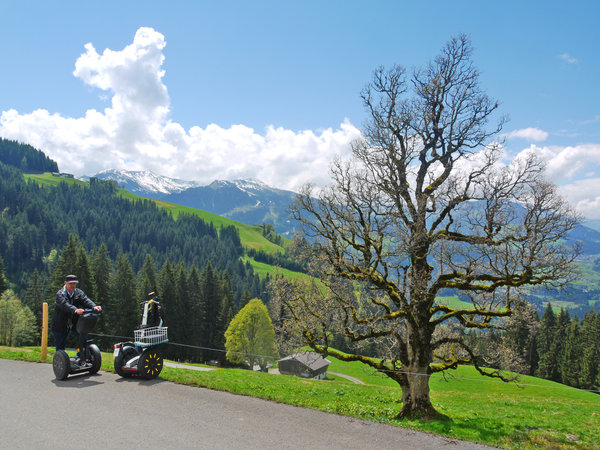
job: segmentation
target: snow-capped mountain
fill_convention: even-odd
[[[189,188],[199,186],[197,182],[181,180],[158,175],[150,171],[133,171],[109,169],[98,173],[94,177],[100,179],[108,179],[116,181],[120,187],[138,195],[156,198],[160,196],[183,191]]]
[[[270,223],[274,225],[276,232],[285,235],[291,235],[296,229],[295,225],[289,214],[288,209],[290,203],[294,201],[296,193],[271,187],[256,179],[242,179],[230,181],[217,180],[208,185],[203,186],[196,182],[173,179],[145,171],[130,171],[109,169],[96,174],[95,178],[115,180],[121,188],[144,197],[158,199],[203,210],[236,220],[240,222],[252,225]]]

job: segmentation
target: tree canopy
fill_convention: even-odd
[[[572,265],[578,250],[560,245],[568,232],[577,224],[577,218],[567,203],[556,193],[555,186],[543,179],[544,165],[534,156],[503,164],[503,147],[493,139],[502,130],[503,118],[497,116],[498,102],[490,98],[479,85],[479,74],[472,62],[472,46],[467,36],[453,37],[427,66],[409,71],[402,67],[378,68],[361,96],[369,116],[362,138],[354,142],[351,161],[335,160],[331,167],[332,184],[318,192],[309,184],[305,186],[293,208],[294,217],[302,223],[304,236],[296,245],[325,286],[292,286],[295,282],[280,280],[273,287],[274,296],[285,305],[301,330],[305,342],[322,354],[365,363],[397,381],[402,389],[403,405],[399,417],[440,417],[429,399],[429,375],[470,362],[484,375],[507,379],[500,371],[485,369],[461,332],[466,328],[485,329],[493,326],[495,318],[511,316],[514,298],[522,288],[534,285],[563,285],[574,277]],[[450,290],[470,297],[470,307],[453,307],[435,302],[441,290]],[[331,347],[331,339],[340,334],[351,340],[353,351],[346,355]],[[385,352],[372,358],[365,350],[374,342],[385,343]]]
[[[268,361],[276,355],[275,336],[273,326],[266,307],[259,299],[255,298],[249,301],[238,313],[231,321],[225,333],[226,340],[225,345],[227,352],[226,358],[231,362],[241,364],[248,364],[251,368],[258,364],[261,368],[265,368]]]

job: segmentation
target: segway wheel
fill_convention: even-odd
[[[159,351],[153,348],[149,348],[144,350],[139,360],[138,365],[138,371],[139,375],[147,379],[153,379],[157,377],[160,373],[162,369],[163,365],[163,357]]]
[[[54,354],[53,361],[53,369],[56,379],[63,380],[67,378],[69,374],[70,368],[70,362],[68,354],[63,350],[59,350]]]
[[[130,377],[132,374],[132,372],[122,370],[122,368],[131,358],[135,357],[138,353],[134,346],[128,345],[123,347],[119,355],[115,357],[114,362],[114,367],[115,371],[119,376],[124,377]]]
[[[98,347],[94,344],[89,344],[89,350],[91,366],[89,373],[94,374],[98,372],[101,367],[102,362],[102,358],[101,353]]]

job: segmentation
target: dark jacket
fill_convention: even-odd
[[[56,294],[55,310],[54,311],[52,321],[52,331],[67,332],[70,326],[74,325],[78,317],[75,314],[76,309],[80,308],[85,309],[90,309],[96,306],[94,302],[88,298],[82,290],[77,288],[73,292],[73,296],[69,298],[65,285]]]

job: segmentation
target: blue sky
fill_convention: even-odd
[[[599,5],[593,1],[565,2],[409,1],[162,1],[34,1],[0,0],[0,136],[32,143],[56,160],[61,170],[87,176],[108,168],[150,170],[163,175],[208,183],[214,179],[257,178],[273,186],[296,190],[303,182],[327,183],[327,166],[336,154],[349,155],[349,142],[357,136],[366,116],[359,95],[376,66],[397,63],[410,68],[428,63],[452,35],[468,33],[475,49],[473,59],[481,74],[481,84],[489,95],[501,101],[501,112],[510,118],[503,131],[508,159],[527,149],[548,159],[548,177],[561,186],[561,192],[589,218],[600,220],[600,56]]]

